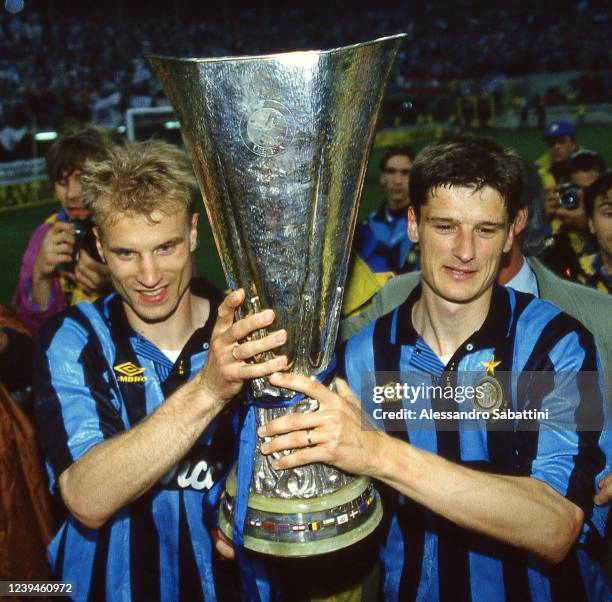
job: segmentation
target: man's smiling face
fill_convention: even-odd
[[[149,216],[137,214],[124,214],[103,225],[99,234],[98,249],[108,264],[115,289],[122,297],[128,318],[134,328],[139,321],[150,323],[163,321],[174,313],[186,297],[192,274],[191,252],[195,250],[197,239],[197,214],[190,219],[184,209],[169,215],[157,210]]]
[[[408,229],[411,240],[420,243],[423,286],[429,288],[438,296],[450,302],[465,304],[477,299],[490,290],[496,278],[503,252],[509,251],[512,244],[512,234],[509,229],[507,208],[502,197],[495,189],[486,186],[478,190],[469,187],[449,186],[437,188],[430,193],[427,201],[421,208],[419,221],[411,208],[408,213]]]

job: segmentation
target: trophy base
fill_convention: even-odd
[[[285,557],[308,557],[332,552],[349,546],[367,537],[378,525],[382,517],[382,508],[380,498],[368,477],[357,477],[352,482],[333,493],[308,499],[293,499],[273,498],[250,492],[244,530],[244,545],[247,549],[264,554]],[[236,482],[235,468],[228,477],[219,515],[219,527],[226,537],[233,539],[233,514]]]

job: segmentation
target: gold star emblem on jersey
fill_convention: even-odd
[[[496,362],[494,354],[489,360],[488,362],[481,362],[487,373],[493,376],[495,372],[495,368],[501,364],[501,360]]]

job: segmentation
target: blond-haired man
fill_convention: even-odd
[[[56,578],[75,583],[75,599],[148,600],[215,600],[216,588],[211,539],[211,494],[231,459],[233,441],[231,401],[246,380],[286,367],[285,356],[259,364],[248,364],[244,360],[284,343],[286,332],[277,331],[260,340],[238,344],[252,332],[271,325],[275,317],[270,309],[233,322],[234,313],[245,298],[238,290],[221,302],[220,293],[204,281],[192,278],[192,255],[197,243],[197,215],[192,210],[194,180],[185,157],[178,149],[161,142],[147,142],[114,149],[108,159],[91,166],[81,184],[95,219],[98,251],[107,264],[116,292],[94,303],[79,304],[51,321],[40,334],[35,408],[53,491],[59,491],[69,513],[48,549]]]

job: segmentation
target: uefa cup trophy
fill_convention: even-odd
[[[229,287],[246,290],[245,313],[272,308],[276,315],[275,328],[285,328],[289,337],[280,352],[288,357],[290,371],[328,382],[332,381],[334,351],[353,232],[376,121],[389,75],[403,35],[399,35],[327,51],[311,51],[239,58],[191,59],[149,57],[179,120],[184,141],[189,149]],[[294,392],[273,387],[266,379],[256,379],[250,385],[237,467],[228,477],[220,509],[220,528],[239,545],[259,552],[281,556],[310,556],[342,548],[367,536],[379,523],[382,513],[379,496],[367,478],[353,476],[321,463],[290,470],[274,470],[269,458],[260,453],[256,427],[286,412],[316,411],[316,401],[296,398]]]

